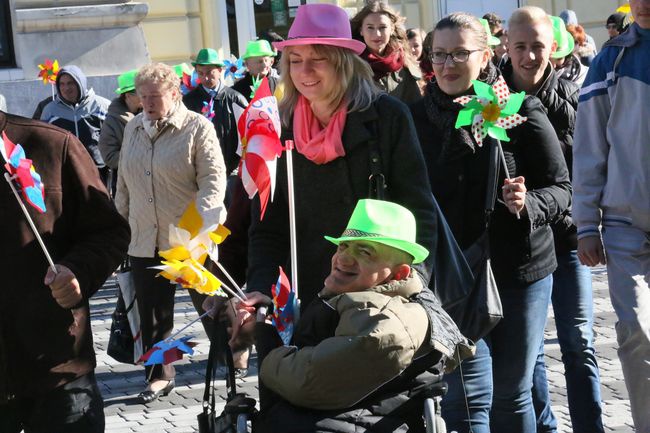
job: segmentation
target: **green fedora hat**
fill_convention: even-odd
[[[138,70],[134,69],[129,71],[122,74],[117,77],[118,87],[115,91],[115,93],[120,94],[126,93],[135,90],[135,80]]]
[[[501,44],[501,43],[500,39],[492,35],[487,19],[479,18],[479,20],[484,28],[487,34],[487,41],[489,46],[496,46]]]
[[[575,42],[572,35],[567,30],[564,21],[560,17],[554,16],[549,16],[553,25],[554,39],[558,45],[556,51],[552,54],[551,58],[564,58],[573,52],[575,46]]]
[[[192,66],[203,65],[213,65],[221,67],[225,65],[223,61],[219,59],[217,52],[211,48],[202,48],[198,53],[195,61],[191,62]]]
[[[267,56],[272,57],[276,56],[276,54],[271,47],[270,43],[267,41],[262,39],[260,40],[249,41],[247,44],[246,50],[242,58],[245,60],[251,57],[260,57]]]
[[[393,202],[369,199],[361,199],[357,204],[344,231],[340,237],[336,238],[325,235],[325,239],[337,245],[341,242],[365,240],[380,243],[400,250],[409,254],[414,258],[413,263],[420,263],[429,255],[428,250],[415,242],[416,238],[416,221],[414,215],[406,208]]]

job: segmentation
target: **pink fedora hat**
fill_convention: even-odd
[[[349,17],[344,9],[332,4],[308,4],[299,7],[294,21],[289,31],[287,40],[273,43],[276,49],[281,50],[286,46],[321,44],[335,46],[349,49],[357,54],[361,54],[365,50],[366,46],[363,42],[352,39]]]

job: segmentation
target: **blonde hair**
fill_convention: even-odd
[[[180,85],[180,80],[175,71],[172,67],[163,63],[152,63],[146,65],[139,69],[135,79],[135,89],[145,84],[156,84],[160,86],[162,90],[167,91],[177,90],[175,100],[179,100],[181,98]]]
[[[467,30],[473,33],[474,39],[478,49],[482,50],[489,49],[488,44],[487,33],[478,18],[468,13],[462,12],[457,12],[447,16],[438,22],[431,33],[432,37],[427,48],[430,53],[431,49],[431,46],[435,37],[435,32],[444,29],[460,29]]]
[[[549,32],[548,33],[551,39],[553,39],[553,24],[548,14],[541,8],[534,6],[525,6],[515,10],[512,14],[508,22],[509,30],[516,26],[524,25],[531,26],[539,24],[542,24],[548,27]]]
[[[335,70],[338,84],[328,96],[327,101],[333,112],[340,104],[345,99],[349,105],[347,112],[362,111],[370,107],[378,95],[380,91],[376,86],[373,79],[373,73],[368,63],[348,49],[333,46],[316,44],[311,46],[317,55],[323,57],[332,64]],[[287,127],[291,127],[291,120],[300,94],[290,76],[290,53],[293,46],[289,46],[284,51],[280,61],[281,80],[284,90],[284,94],[279,106],[283,124]]]

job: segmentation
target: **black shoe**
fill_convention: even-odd
[[[166,396],[175,388],[175,382],[172,378],[165,387],[157,391],[147,390],[141,392],[138,396],[142,403],[146,404],[151,402],[157,399],[161,396]]]

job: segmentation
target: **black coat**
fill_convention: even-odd
[[[570,176],[572,168],[572,150],[580,87],[576,83],[560,77],[549,63],[545,72],[542,84],[534,95],[539,98],[560,142]],[[556,250],[559,253],[577,249],[577,230],[572,220],[570,208],[552,224]],[[509,61],[503,68],[503,75],[511,88],[513,83],[512,74],[512,65]]]
[[[239,141],[235,114],[233,110],[233,104],[236,104],[243,108],[248,105],[247,100],[239,93],[224,85],[222,85],[221,89],[216,96],[214,109],[215,115],[212,120],[222,151],[228,174],[231,174],[238,166],[240,157],[236,153]],[[204,106],[202,102],[208,102],[210,99],[210,94],[200,85],[182,98],[183,102],[189,110],[200,113]]]
[[[391,96],[381,96],[368,110],[348,114],[342,139],[346,156],[319,166],[297,152],[293,152],[299,268],[299,294],[304,306],[308,304],[322,287],[325,278],[330,272],[330,259],[335,251],[335,246],[324,239],[324,235],[340,236],[358,200],[369,197],[370,151],[369,140],[377,136],[387,188],[387,197],[413,211],[417,221],[417,241],[432,252],[436,251],[438,220],[440,215],[436,210],[433,197],[427,184],[426,169],[410,115],[406,106]],[[278,160],[276,189],[273,203],[269,201],[263,221],[259,216],[259,198],[254,202],[249,247],[248,290],[270,294],[271,285],[276,282],[280,264],[287,271],[290,263],[286,160],[284,155]],[[427,285],[431,275],[435,254],[431,254],[424,264],[415,266]],[[284,130],[282,136],[283,141],[292,138],[292,131]]]
[[[525,283],[532,282],[551,274],[557,265],[553,248],[553,238],[549,224],[568,208],[572,196],[567,167],[556,136],[539,100],[533,97],[526,97],[519,114],[529,117],[526,123],[507,131],[511,141],[502,143],[507,163],[511,177],[525,176],[527,189],[526,204],[527,213],[519,220],[497,201],[491,220],[490,232],[492,264],[497,281],[501,278],[512,278]],[[441,161],[439,157],[442,149],[442,133],[428,118],[425,104],[434,103],[428,93],[423,100],[413,105],[411,109],[428,169],[430,186],[461,248],[468,248],[484,231],[484,211],[489,151],[486,146],[477,147],[477,151],[451,160]],[[504,170],[500,168],[497,185],[503,185],[505,175]]]

